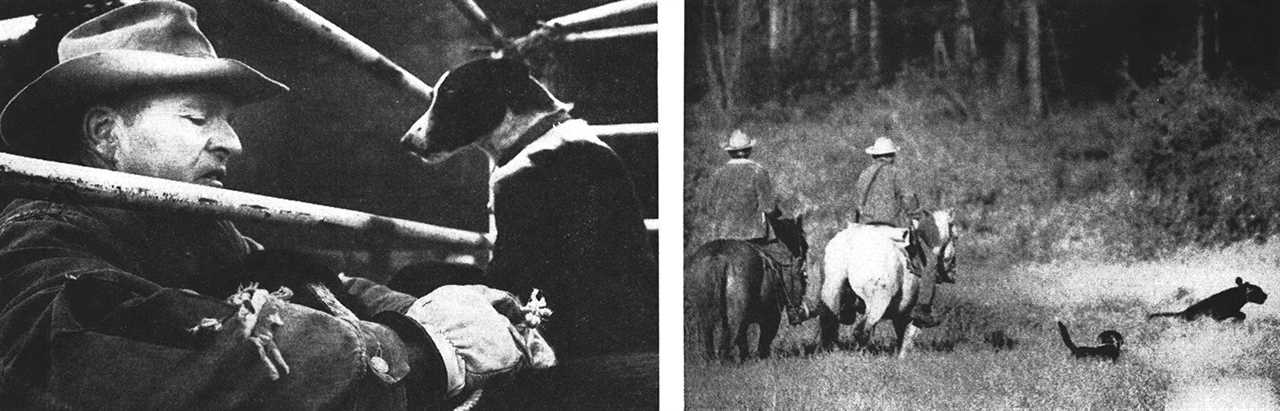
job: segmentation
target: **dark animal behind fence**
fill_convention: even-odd
[[[808,247],[802,228],[802,217],[794,219],[769,219],[775,234],[792,255],[790,261],[774,261],[757,245],[741,240],[715,240],[700,246],[689,259],[686,276],[687,311],[692,320],[689,337],[702,340],[702,345],[708,358],[729,357],[736,345],[740,359],[748,357],[747,328],[752,324],[759,325],[759,337],[756,349],[758,357],[767,358],[771,353],[771,345],[781,323],[782,307],[797,311],[805,291],[804,264]]]
[[[1266,293],[1259,287],[1236,277],[1236,285],[1193,304],[1183,311],[1155,313],[1148,315],[1148,320],[1159,317],[1178,317],[1190,322],[1204,316],[1208,316],[1218,321],[1234,318],[1238,321],[1242,321],[1247,317],[1240,309],[1247,303],[1263,304],[1267,297]]]
[[[1077,346],[1072,341],[1067,328],[1065,324],[1060,321],[1057,323],[1060,335],[1064,343],[1074,357],[1079,358],[1106,359],[1113,361],[1117,361],[1120,355],[1121,348],[1124,342],[1122,335],[1116,331],[1112,330],[1107,330],[1099,334],[1098,339],[1102,345],[1098,346]]]

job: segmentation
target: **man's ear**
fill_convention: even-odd
[[[83,117],[82,134],[85,139],[86,149],[93,154],[92,157],[106,162],[110,165],[114,165],[119,146],[119,142],[115,130],[121,120],[120,114],[116,110],[103,106],[96,106],[88,109]]]

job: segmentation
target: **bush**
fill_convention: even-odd
[[[1280,206],[1276,198],[1276,186],[1280,181],[1280,171],[1272,166],[1280,151],[1280,111],[1274,101],[1260,100],[1246,96],[1242,87],[1226,81],[1210,82],[1188,67],[1172,67],[1170,75],[1155,86],[1138,93],[1128,105],[1136,129],[1129,143],[1132,147],[1130,178],[1138,190],[1138,198],[1130,211],[1130,222],[1141,257],[1152,257],[1182,244],[1215,245],[1248,239],[1262,240],[1274,232]]]

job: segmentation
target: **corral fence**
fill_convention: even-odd
[[[224,189],[166,180],[0,153],[0,191],[10,196],[58,201],[72,201],[95,205],[144,210],[158,210],[239,220],[331,229],[415,244],[425,243],[465,250],[471,255],[485,256],[492,245],[492,234],[473,232],[350,210]],[[583,42],[656,35],[657,24],[649,24],[582,31],[576,29],[605,19],[657,7],[657,0],[625,0],[607,4],[543,22],[540,27],[521,37],[507,37],[472,0],[452,0],[453,4],[492,45],[491,55],[517,57],[551,42]],[[295,0],[249,0],[281,19],[298,26],[375,77],[425,102],[430,102],[434,89],[370,46]],[[0,19],[71,10],[98,3],[85,0],[11,0],[0,3]],[[657,137],[657,123],[593,125],[593,132],[602,137]],[[645,228],[656,233],[660,222],[656,219],[645,219]],[[121,1],[109,0],[105,4],[118,5]]]

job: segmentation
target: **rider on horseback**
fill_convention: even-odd
[[[911,230],[910,244],[907,248],[910,272],[921,278],[921,288],[918,294],[919,298],[911,314],[912,321],[919,327],[933,327],[941,322],[932,315],[932,302],[935,292],[935,284],[941,282],[953,282],[948,278],[940,278],[936,269],[937,257],[926,251],[919,241],[911,221],[921,215],[923,211],[915,194],[912,190],[905,173],[895,162],[897,147],[888,137],[879,137],[865,152],[872,156],[873,161],[859,176],[855,188],[854,221],[863,224],[884,225]]]
[[[774,186],[769,173],[762,165],[750,159],[756,140],[748,136],[740,130],[733,130],[727,143],[723,147],[731,159],[715,171],[705,184],[701,196],[704,209],[721,218],[712,228],[711,238],[744,240],[752,244],[771,261],[792,276],[803,267],[796,267],[798,259],[804,256],[795,256],[774,236],[768,220],[781,217],[774,191]],[[806,317],[800,301],[786,301],[792,322],[797,323]],[[796,297],[787,300],[800,300]]]

